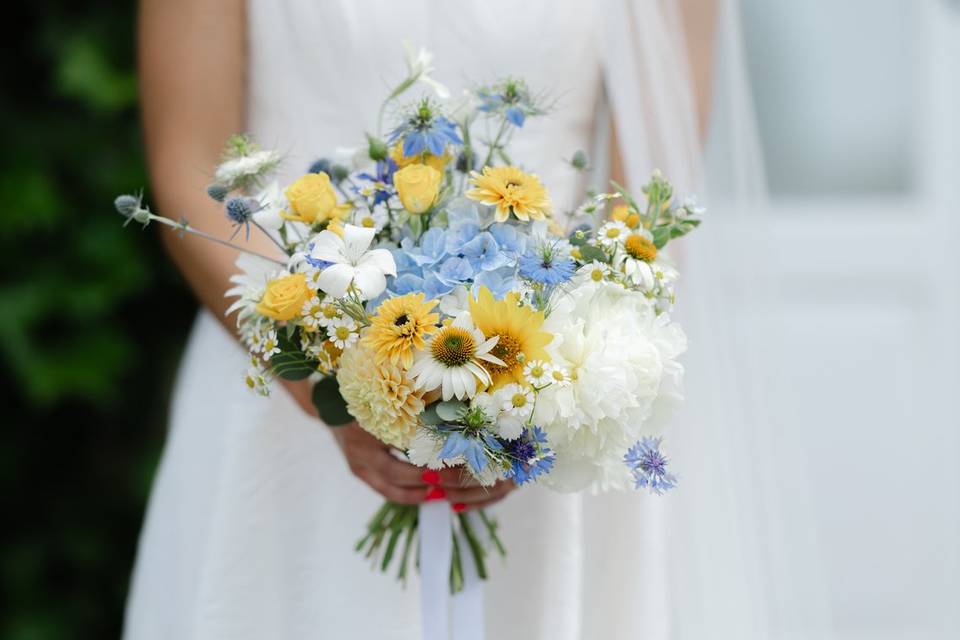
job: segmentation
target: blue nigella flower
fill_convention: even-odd
[[[660,449],[661,438],[656,438],[645,436],[627,451],[624,457],[624,462],[632,472],[634,476],[636,488],[648,487],[652,493],[660,495],[665,491],[674,488],[678,482],[676,476],[667,472],[668,461]]]
[[[507,451],[511,458],[511,467],[506,473],[506,477],[514,480],[517,485],[521,485],[542,475],[550,472],[554,465],[555,457],[553,453],[547,446],[547,440],[545,432],[537,426],[525,430],[519,439],[508,442]]]
[[[519,259],[518,270],[521,277],[545,285],[554,286],[569,281],[572,277],[576,267],[572,259],[556,256],[553,252],[535,249],[530,249]]]
[[[539,115],[544,111],[536,105],[525,84],[521,81],[509,79],[491,87],[479,89],[476,94],[480,101],[479,111],[501,114],[507,121],[519,128],[523,126],[527,115]]]
[[[374,174],[366,172],[359,173],[356,178],[372,183],[373,189],[373,206],[387,201],[394,194],[393,183],[393,175],[399,166],[390,158],[377,162]],[[360,191],[359,187],[356,191]]]
[[[333,263],[320,259],[314,258],[310,255],[314,247],[314,243],[308,243],[306,253],[303,255],[306,262],[315,268],[322,270],[332,265]]]
[[[487,450],[500,451],[504,448],[492,435],[485,431],[481,431],[478,435],[474,436],[467,435],[455,426],[448,426],[440,430],[451,429],[438,456],[440,460],[445,460],[463,456],[467,463],[474,472],[478,474],[484,470],[488,463]]]
[[[458,133],[456,124],[445,117],[438,114],[436,108],[428,101],[424,99],[406,121],[391,132],[388,142],[392,144],[401,138],[403,142],[402,150],[404,156],[415,156],[427,151],[436,156],[442,156],[448,144],[459,145],[463,143]]]

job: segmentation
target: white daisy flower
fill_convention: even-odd
[[[280,352],[276,329],[270,329],[263,337],[261,348],[260,350],[264,359],[268,359],[273,355]]]
[[[327,328],[328,333],[330,337],[329,341],[342,350],[355,343],[358,337],[357,326],[353,319],[346,317],[341,317],[333,320]]]
[[[611,220],[602,225],[597,232],[597,238],[601,245],[606,248],[612,248],[620,246],[629,233],[629,229],[623,222],[615,220]]]
[[[598,261],[593,261],[579,268],[576,276],[579,281],[587,281],[600,282],[607,278],[612,271],[608,265]]]
[[[469,314],[462,314],[450,325],[443,327],[432,336],[425,349],[416,354],[414,363],[409,372],[410,377],[415,380],[415,388],[431,391],[440,387],[444,401],[454,398],[462,399],[474,396],[477,389],[477,383],[486,386],[491,384],[490,375],[484,367],[484,363],[506,366],[502,360],[489,353],[499,340],[499,336],[488,339],[475,327]]]
[[[317,323],[319,327],[327,328],[330,327],[333,322],[343,317],[341,310],[333,303],[325,300],[320,306],[319,314],[317,317]]]
[[[524,367],[524,375],[533,387],[539,388],[548,385],[552,382],[551,374],[551,368],[549,364],[541,360],[533,360]]]
[[[562,367],[551,364],[550,369],[549,376],[553,385],[557,387],[567,387],[571,382],[571,377],[569,372]]]
[[[304,303],[301,312],[301,321],[304,326],[312,330],[316,330],[321,326],[319,323],[321,318],[323,318],[322,305],[319,296],[315,296]]]
[[[388,221],[388,213],[381,207],[375,207],[372,211],[365,209],[358,209],[353,213],[352,220],[354,225],[365,228],[371,228],[378,232],[382,230]]]

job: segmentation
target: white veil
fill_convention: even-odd
[[[712,104],[706,141],[701,141],[682,22],[676,3],[669,0],[615,0],[605,4],[604,57],[606,92],[616,127],[629,188],[634,192],[659,167],[681,195],[695,191],[708,211],[702,228],[680,243],[682,278],[678,291],[677,315],[690,336],[685,405],[664,440],[682,484],[663,499],[668,514],[660,538],[668,583],[670,638],[736,638],[740,640],[817,636],[827,623],[818,556],[809,522],[790,522],[778,505],[789,504],[794,515],[798,504],[808,504],[802,469],[778,452],[773,425],[764,406],[763,372],[755,366],[757,352],[763,348],[760,329],[767,286],[763,275],[768,241],[765,211],[766,192],[762,160],[746,74],[737,0],[718,0],[712,83]]]

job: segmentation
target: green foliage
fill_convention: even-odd
[[[111,204],[115,195],[146,184],[137,117],[133,48],[135,3],[57,1],[28,4],[8,21],[7,48],[16,54],[5,56],[0,108],[5,153],[0,158],[0,365],[3,371],[4,417],[0,431],[0,478],[6,514],[16,514],[2,532],[0,637],[16,640],[47,640],[118,637],[136,540],[165,422],[170,380],[195,307],[163,256],[153,233],[124,230]]]
[[[324,423],[332,428],[346,425],[354,420],[347,410],[346,403],[341,394],[335,377],[330,376],[319,380],[312,389],[312,401]]]
[[[275,375],[288,380],[302,380],[308,377],[317,370],[317,361],[309,359],[300,351],[300,328],[293,328],[291,332],[278,331],[278,347],[281,351],[273,355],[270,360],[270,365]]]

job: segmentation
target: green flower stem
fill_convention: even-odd
[[[168,218],[150,213],[150,220],[183,232],[188,233],[239,251],[277,264],[286,267],[286,262],[277,259],[243,247],[194,228],[185,222],[176,222]]]

